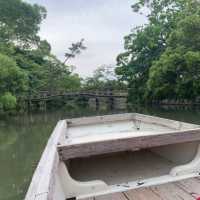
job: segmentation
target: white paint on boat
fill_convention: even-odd
[[[105,140],[123,138],[133,137],[137,137],[142,135],[146,136],[160,134],[164,134],[167,132],[173,131],[176,130],[169,127],[168,127],[145,123],[132,121],[120,121],[122,122],[109,123],[97,125],[85,125],[78,127],[73,127],[69,128],[67,136],[66,144],[78,144],[88,142],[92,142]]]
[[[150,151],[144,150],[142,151],[130,152],[126,152],[101,156],[96,156],[87,158],[77,159],[72,160],[69,169],[70,175],[76,180],[82,181],[82,182],[86,181],[97,180],[103,180],[106,184],[111,185],[141,180],[154,177],[161,176],[164,174],[169,174],[170,170],[178,164],[168,160]]]
[[[198,176],[200,171],[200,126],[192,124],[134,113],[127,114],[111,115],[85,118],[81,118],[59,121],[53,133],[48,142],[38,166],[35,172],[27,194],[25,200],[63,200],[74,197],[78,199],[105,194],[124,191],[131,189],[165,183]]]

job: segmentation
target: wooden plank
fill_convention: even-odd
[[[147,188],[141,188],[143,189],[132,190],[125,192],[124,193],[128,199],[133,200],[162,200],[159,196]]]
[[[96,200],[128,200],[126,196],[122,193],[117,193],[108,195],[106,195],[93,198]]]
[[[150,190],[156,194],[156,195],[162,199],[167,200],[194,200],[194,197],[190,194],[186,192],[182,189],[179,187],[178,187],[174,184],[164,184],[166,185],[155,186],[150,188]]]
[[[194,178],[198,180],[196,181],[200,181],[200,177],[199,177]],[[199,174],[200,176],[200,173]]]
[[[200,181],[197,177],[192,179],[188,179],[174,183],[170,183],[146,188],[142,188],[133,190],[125,191],[127,192],[118,193],[107,195],[85,199],[83,200],[192,200],[197,199],[200,195],[198,194],[200,191]]]
[[[193,178],[195,179],[189,179],[177,182],[176,184],[175,182],[176,185],[186,192],[193,195],[193,196],[197,198],[198,197],[200,197],[200,180],[197,178]]]
[[[199,197],[200,197],[199,193],[200,191],[200,182],[199,178],[194,178],[192,179],[188,179],[174,183],[170,183],[146,188],[142,188],[128,191],[120,193],[101,196],[88,199],[86,200],[184,200],[193,200]]]
[[[196,141],[200,140],[200,129],[193,129],[195,130],[177,131],[164,134],[150,135],[149,136],[127,137],[114,139],[104,140],[92,142],[87,142],[79,144],[72,144],[60,145],[58,146],[58,150],[60,157],[60,159],[65,160],[72,159],[70,158],[84,157],[88,157],[88,156],[104,154],[132,150],[130,151],[141,149],[146,149],[146,148],[162,146],[172,144],[176,144],[180,143]]]

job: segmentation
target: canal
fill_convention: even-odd
[[[159,116],[182,121],[200,124],[200,109],[196,108],[182,107],[155,107],[157,108],[149,107],[145,107],[141,108],[132,108],[131,110],[115,111],[107,111],[81,110],[75,111],[71,110],[70,112],[62,111],[43,113],[38,113],[21,116],[9,117],[0,118],[0,200],[22,200],[24,197],[31,179],[32,175],[47,141],[57,121],[60,119],[75,117],[98,115],[128,112],[138,112],[146,114]]]

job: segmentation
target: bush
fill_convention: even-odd
[[[4,111],[12,110],[16,108],[17,102],[16,97],[11,94],[10,92],[6,92],[3,96],[0,97],[0,104],[1,104]]]
[[[7,93],[5,92],[10,92],[13,94],[20,94],[27,90],[27,76],[25,72],[17,66],[16,62],[6,55],[0,54],[0,93],[1,95]]]

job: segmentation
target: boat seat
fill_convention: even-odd
[[[163,146],[173,144],[185,143],[186,142],[200,141],[200,133],[199,129],[195,129],[191,130],[175,131],[171,131],[163,133],[162,132],[156,133],[157,132],[149,133],[150,132],[136,134],[131,132],[126,132],[122,134],[111,134],[107,136],[92,137],[84,138],[81,142],[80,138],[77,142],[75,139],[71,141],[66,141],[66,143],[57,146],[58,151],[60,159],[64,161],[69,159],[85,157],[104,154],[119,152],[130,151],[137,151],[141,149],[145,149],[155,147]]]

